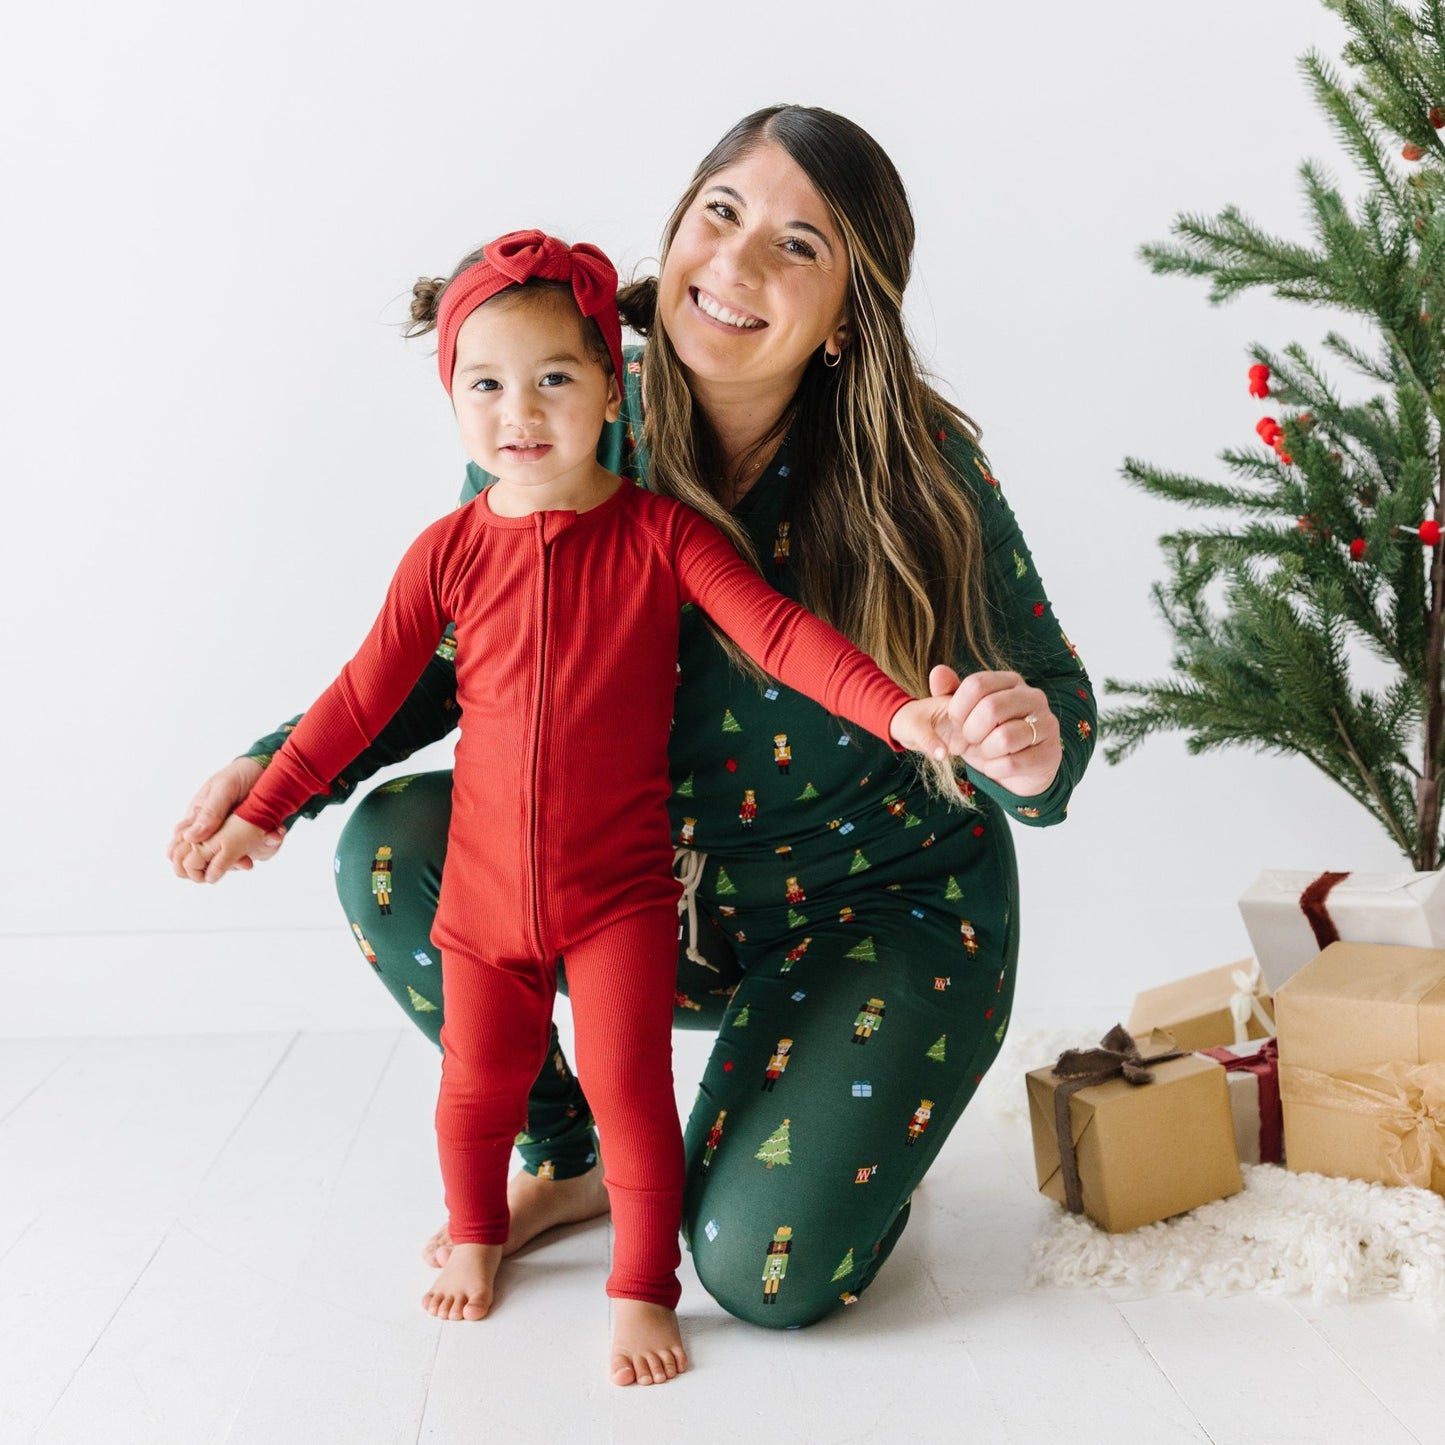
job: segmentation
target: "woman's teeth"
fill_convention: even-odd
[[[714,319],[741,329],[755,329],[765,324],[760,320],[733,311],[717,302],[700,290],[695,293],[698,307]]]

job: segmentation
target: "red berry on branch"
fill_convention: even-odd
[[[1293,465],[1293,456],[1282,449],[1278,451],[1279,459],[1283,465],[1288,466]]]
[[[1423,147],[1413,143],[1409,143],[1402,148],[1401,155],[1405,160],[1413,162],[1418,161],[1423,158],[1425,152]]]
[[[1349,544],[1349,553],[1351,560],[1357,562],[1361,560],[1365,553],[1367,544],[1363,538],[1356,538]]]
[[[1440,524],[1433,520],[1425,520],[1418,529],[1419,540],[1425,545],[1434,546],[1441,540],[1442,530]]]
[[[1270,395],[1268,383],[1270,373],[1269,368],[1263,364],[1255,364],[1249,368],[1249,391],[1251,396],[1262,399]]]
[[[1427,117],[1431,125],[1437,129],[1445,128],[1445,108],[1434,106],[1429,109],[1427,113]]]
[[[1281,435],[1282,429],[1277,421],[1271,417],[1264,417],[1257,424],[1255,430],[1266,445],[1274,446],[1276,439]]]

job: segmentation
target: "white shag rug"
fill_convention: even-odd
[[[1306,1295],[1323,1302],[1378,1294],[1417,1301],[1438,1318],[1445,1317],[1445,1199],[1427,1190],[1290,1172],[1278,1166],[1243,1166],[1244,1192],[1125,1234],[1112,1234],[1057,1205],[1033,1249],[1029,1280],[1032,1285],[1063,1287],[1097,1285],[1192,1291],[1221,1295],[1249,1292]],[[1063,1048],[1085,1046],[1101,1035],[1085,1031],[1011,1034],[979,1097],[1001,1121],[1028,1131],[1028,1111],[1022,1074],[1053,1060]]]

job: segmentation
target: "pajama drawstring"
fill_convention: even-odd
[[[683,886],[683,892],[678,901],[677,909],[680,916],[686,916],[688,940],[685,957],[715,973],[719,972],[718,968],[702,956],[697,947],[698,937],[698,924],[696,895],[705,867],[708,855],[691,848],[677,848],[674,854],[674,873]]]

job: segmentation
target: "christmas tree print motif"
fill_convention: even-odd
[[[749,1015],[750,1005],[744,1005],[732,1022],[732,1027],[736,1028],[740,1028],[748,1026],[750,1021]]]
[[[1016,578],[1021,579],[1028,575],[1028,566],[1016,548],[1013,552],[1013,560],[1015,566]]]
[[[1002,1044],[1010,1016],[1006,1014],[995,1032],[995,1039],[997,1043]]]
[[[790,928],[800,928],[808,925],[809,919],[796,910],[790,907],[788,913],[788,922]]]
[[[767,1168],[771,1169],[777,1165],[790,1165],[790,1120],[785,1118],[777,1129],[762,1144],[754,1157],[764,1162]]]
[[[855,848],[854,857],[849,869],[849,876],[865,871],[872,866],[860,848]]]
[[[802,792],[796,797],[795,801],[802,801],[816,798],[820,795],[810,780],[805,786]]]
[[[944,897],[948,901],[960,901],[963,897],[963,892],[955,876],[950,874],[948,879]]]
[[[870,962],[877,962],[877,954],[873,937],[869,935],[845,953],[844,957],[852,960]]]
[[[715,884],[715,892],[721,896],[728,896],[737,894],[738,890],[729,877],[724,869],[720,867]]]
[[[690,797],[694,796],[694,783],[695,773],[690,773],[674,790],[676,795],[682,797]]]
[[[437,1011],[437,1006],[429,1001],[411,986],[407,984],[407,990],[414,1012],[432,1012]]]
[[[846,1278],[853,1272],[855,1267],[851,1246],[831,1277],[831,1282],[837,1282]]]
[[[722,731],[732,733],[739,733],[743,731],[740,725],[735,718],[730,709],[725,709],[724,718],[722,724]]]
[[[376,793],[382,795],[391,795],[398,794],[414,783],[419,775],[410,775],[387,782],[376,789]]]
[[[946,1062],[946,1034],[943,1034],[926,1052],[926,1057],[937,1062]]]

